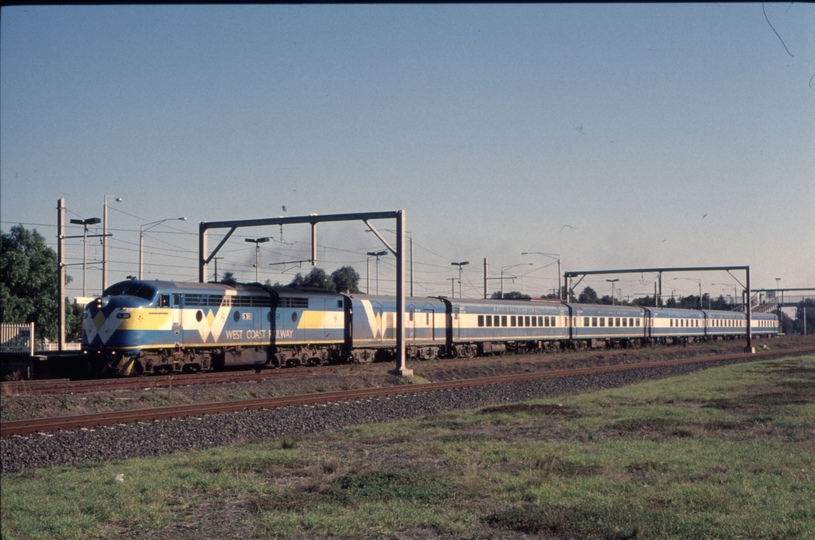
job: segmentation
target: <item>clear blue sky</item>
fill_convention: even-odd
[[[69,218],[101,216],[106,194],[124,199],[110,204],[109,283],[138,272],[139,225],[167,218],[189,218],[157,225],[145,234],[146,278],[197,280],[197,223],[204,221],[404,209],[415,240],[416,294],[449,294],[457,270],[449,262],[468,260],[461,289],[465,297],[483,294],[483,259],[488,258],[490,277],[517,276],[503,288],[541,295],[556,289],[556,269],[550,257],[521,255],[524,250],[561,254],[564,271],[646,267],[751,265],[753,287],[813,287],[815,283],[815,8],[812,4],[766,4],[766,20],[761,4],[590,5],[123,6],[3,7],[0,31],[0,205],[3,231],[18,223],[37,230],[56,247],[56,200],[65,197]],[[220,252],[219,272],[233,271],[240,280],[254,281],[254,248],[244,237],[271,236],[260,252],[260,280],[288,282],[299,269],[268,264],[309,258],[310,227],[276,228],[239,230]],[[362,223],[320,225],[318,259],[328,273],[342,265],[354,265],[366,283],[366,251],[382,249]],[[662,293],[697,294],[699,278],[706,293],[724,294],[737,283],[725,273],[667,276]],[[98,237],[88,243],[88,295],[99,293],[101,250]],[[619,276],[623,296],[653,291],[653,276]],[[394,261],[387,255],[380,265],[380,292],[393,292]],[[69,264],[82,263],[82,240],[68,240]],[[71,295],[82,294],[82,266],[71,266]],[[583,281],[605,295],[611,292],[605,276]]]

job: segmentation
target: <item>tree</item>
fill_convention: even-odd
[[[335,291],[335,285],[322,268],[314,267],[305,277],[299,272],[288,286],[293,287],[311,287],[323,289],[331,291]]]
[[[531,296],[517,291],[512,291],[503,293],[503,297],[501,291],[495,291],[492,296],[493,299],[506,299],[527,300],[531,299]]]
[[[580,294],[578,298],[578,303],[598,303],[598,297],[596,292],[592,288],[587,286]]]
[[[795,324],[794,325],[796,332],[803,334],[806,327],[806,334],[811,335],[815,334],[815,300],[808,298],[798,304],[796,308]],[[806,326],[804,327],[804,314],[806,317]]]
[[[346,292],[352,294],[361,293],[358,287],[360,279],[359,273],[351,266],[345,266],[336,270],[330,275],[335,287],[336,292]]]
[[[234,286],[238,283],[236,278],[233,272],[225,272],[223,278],[221,279],[221,283],[229,285]]]
[[[785,334],[791,334],[795,328],[797,322],[794,320],[782,310],[779,309],[778,312],[780,324],[781,332]]]
[[[35,323],[37,337],[57,341],[59,337],[59,275],[57,254],[47,246],[45,240],[36,230],[28,231],[21,225],[14,225],[8,234],[0,232],[0,320],[4,323],[18,324]],[[66,328],[72,328],[79,324],[81,314],[77,315],[66,301]]]

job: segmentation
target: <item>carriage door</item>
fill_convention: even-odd
[[[426,318],[430,340],[435,341],[436,339],[435,314],[435,310],[430,307],[426,313]]]
[[[373,310],[376,326],[373,337],[373,341],[377,343],[382,343],[385,332],[386,322],[384,319],[384,312],[381,302],[372,303]]]
[[[405,338],[409,343],[413,343],[416,339],[416,328],[417,318],[423,315],[419,310],[418,312],[412,304],[408,309],[407,321],[405,325]]]
[[[453,319],[452,324],[453,322],[453,334],[456,339],[460,339],[460,307],[456,305],[453,309],[452,317]]]
[[[178,346],[183,343],[183,314],[182,303],[183,295],[179,294],[172,294],[172,323],[173,337],[175,345]]]

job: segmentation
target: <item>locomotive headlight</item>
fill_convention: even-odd
[[[131,315],[128,313],[119,313],[116,315],[117,319],[129,319]]]

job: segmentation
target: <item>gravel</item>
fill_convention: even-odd
[[[586,375],[449,391],[432,392],[410,395],[253,411],[99,427],[95,429],[78,429],[33,435],[4,437],[0,440],[1,473],[12,473],[37,468],[154,456],[222,446],[258,439],[310,434],[355,425],[424,417],[440,412],[565,395],[598,389],[619,387],[639,381],[665,378],[734,361],[722,361],[715,363],[700,363],[594,375]]]

